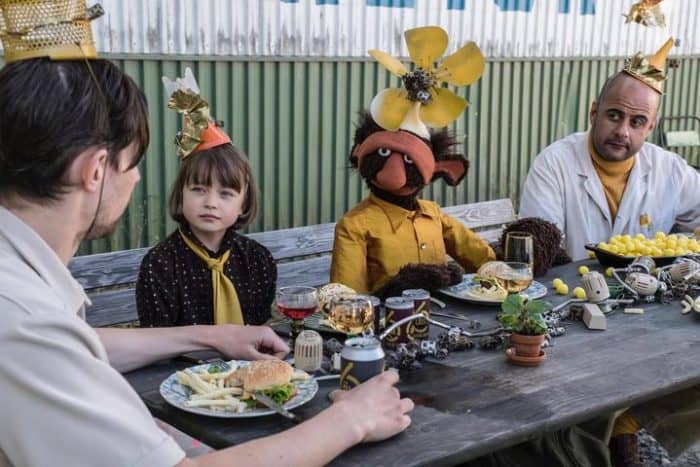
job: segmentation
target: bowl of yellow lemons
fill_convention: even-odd
[[[697,254],[700,252],[700,243],[695,237],[682,234],[672,234],[668,235],[662,232],[656,232],[653,237],[647,237],[643,234],[629,235],[616,235],[603,242],[585,245],[586,249],[592,252],[602,266],[624,267],[640,256],[648,256],[653,258],[657,266],[663,266],[671,263],[678,257]]]

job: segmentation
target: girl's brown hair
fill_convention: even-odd
[[[227,144],[191,154],[182,161],[178,175],[172,188],[169,203],[170,216],[181,225],[186,225],[187,221],[183,214],[183,190],[188,186],[194,184],[210,186],[215,179],[222,186],[240,192],[245,187],[246,191],[241,213],[233,226],[234,230],[248,226],[254,219],[257,213],[257,190],[249,163],[245,154],[231,144]]]

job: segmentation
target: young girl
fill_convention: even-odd
[[[182,158],[180,170],[171,193],[169,205],[170,215],[179,225],[178,229],[148,252],[142,262],[136,288],[137,309],[142,327],[171,326],[198,324],[262,324],[270,318],[270,308],[275,292],[276,268],[271,254],[264,246],[235,231],[251,223],[257,212],[256,188],[247,159],[231,142],[230,138],[210,119],[206,103],[201,98],[188,68],[185,80],[178,80],[176,89],[172,91],[169,105],[185,115],[185,127],[178,139],[179,153]]]

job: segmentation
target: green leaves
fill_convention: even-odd
[[[546,333],[547,327],[543,313],[552,306],[547,302],[536,300],[527,301],[519,294],[509,294],[502,304],[502,312],[498,317],[499,321],[504,327],[520,334],[529,335],[540,335]]]

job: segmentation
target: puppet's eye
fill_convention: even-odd
[[[404,155],[403,158],[404,162],[408,164],[414,164],[414,163],[411,158],[407,155]]]
[[[381,157],[387,157],[391,155],[391,149],[387,148],[379,148],[377,152]]]

